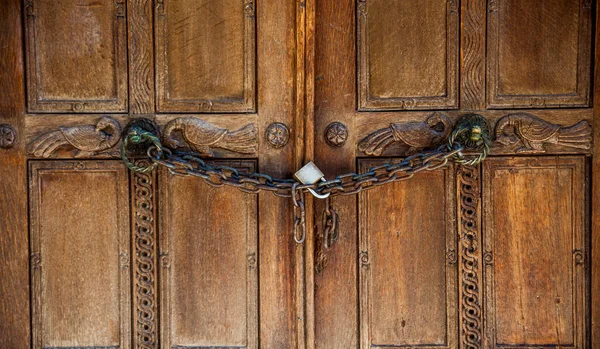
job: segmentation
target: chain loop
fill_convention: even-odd
[[[265,190],[279,197],[291,198],[294,205],[293,237],[297,243],[303,243],[306,237],[306,216],[304,200],[304,194],[308,191],[316,197],[325,199],[326,207],[323,213],[324,245],[328,250],[338,237],[339,217],[330,204],[330,197],[351,195],[383,185],[387,183],[409,179],[419,172],[436,170],[447,165],[449,160],[465,165],[477,165],[487,157],[491,143],[487,123],[480,115],[470,115],[460,119],[449,138],[448,143],[432,150],[411,155],[397,163],[376,166],[363,173],[348,173],[339,175],[333,179],[320,181],[314,184],[303,184],[293,179],[279,179],[260,173],[246,173],[230,166],[214,166],[202,159],[200,154],[189,152],[175,152],[163,147],[158,137],[152,133],[139,127],[132,127],[124,137],[121,146],[121,156],[126,166],[134,172],[148,173],[158,166],[163,166],[173,175],[198,177],[213,187],[232,186],[245,193],[255,194]],[[150,160],[149,166],[137,166],[128,157],[128,145],[133,144],[140,145],[145,143],[149,144],[146,153]],[[470,151],[469,155],[462,154],[465,149]]]

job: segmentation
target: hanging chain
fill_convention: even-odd
[[[330,180],[323,180],[313,184],[304,184],[294,179],[280,179],[258,172],[246,173],[232,167],[207,163],[198,153],[174,151],[164,147],[156,135],[139,127],[132,127],[124,137],[121,147],[121,156],[127,167],[133,171],[146,173],[151,171],[159,165],[165,167],[172,175],[198,177],[211,186],[215,187],[232,186],[244,192],[254,194],[265,191],[280,197],[291,198],[294,205],[294,240],[301,244],[306,236],[306,226],[304,196],[307,191],[318,197],[326,197],[326,206],[323,216],[325,247],[329,248],[338,237],[338,215],[330,204],[330,198],[336,196],[352,195],[393,182],[407,180],[422,171],[431,171],[446,166],[450,160],[466,165],[475,165],[484,160],[489,151],[490,141],[488,137],[489,133],[485,119],[477,115],[472,115],[458,122],[447,143],[435,149],[414,154],[394,164],[389,163],[371,168],[367,171],[359,174],[353,172],[340,175]],[[133,144],[148,144],[146,153],[150,160],[150,165],[146,167],[135,166],[128,158],[128,147]],[[475,155],[463,155],[463,149],[479,149]]]

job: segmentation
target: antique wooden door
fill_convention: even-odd
[[[342,0],[315,2],[314,118],[315,122],[314,157],[329,179],[337,173],[364,171],[373,166],[395,161],[421,148],[437,145],[458,119],[469,114],[481,114],[489,123],[494,141],[488,158],[479,166],[451,166],[431,172],[417,174],[411,180],[377,188],[354,197],[335,198],[332,203],[339,214],[340,238],[330,249],[324,248],[320,231],[315,231],[314,314],[314,348],[599,348],[598,317],[598,231],[590,232],[599,224],[597,196],[598,146],[591,146],[598,116],[597,99],[593,99],[594,5],[591,0],[524,1],[520,0]]]
[[[291,202],[268,194],[245,194],[233,188],[213,188],[195,178],[172,178],[165,170],[139,175],[127,170],[119,156],[121,134],[132,120],[144,118],[157,124],[166,142],[201,152],[217,164],[289,178],[296,167],[295,149],[302,146],[301,122],[295,120],[304,113],[298,103],[297,37],[295,27],[299,5],[289,0],[261,2],[250,0],[203,1],[189,0],[3,0],[0,12],[2,149],[0,153],[0,232],[0,348],[295,348],[303,330],[303,293],[297,294],[297,256],[302,257],[302,246],[295,243],[291,234]]]
[[[71,0],[4,0],[0,11],[0,349],[83,348],[266,348],[270,349],[465,348],[600,348],[600,133],[600,82],[594,73],[599,59],[595,1],[587,0]],[[306,241],[294,242],[292,201],[268,193],[248,194],[228,186],[213,188],[197,177],[173,176],[162,166],[146,174],[129,171],[119,156],[123,135],[133,123],[156,131],[167,148],[198,151],[211,163],[288,179],[310,159],[331,179],[342,173],[362,172],[444,143],[460,118],[478,113],[487,121],[492,144],[489,156],[477,166],[453,164],[350,196],[336,196],[330,203],[340,220],[337,240],[324,236],[324,201],[306,197]],[[136,166],[149,165],[143,152],[132,157]]]

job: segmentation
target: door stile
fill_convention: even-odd
[[[314,161],[314,121],[314,70],[315,48],[315,0],[298,1],[297,31],[299,44],[297,48],[297,61],[304,63],[298,66],[298,86],[303,88],[297,90],[297,99],[302,102],[303,108],[297,116],[299,122],[297,130],[302,123],[303,141],[303,147],[296,146],[297,158],[302,158],[301,163],[296,162],[297,168],[310,161]],[[302,305],[304,309],[304,349],[314,349],[315,343],[314,294],[314,281],[315,233],[317,218],[315,208],[315,199],[311,196],[306,200],[307,235],[304,245],[304,285],[303,289],[304,301]]]
[[[7,0],[0,8],[0,70],[0,124],[9,125],[16,136],[14,146],[8,149],[0,149],[0,311],[0,348],[29,349],[30,341],[29,256],[28,244],[27,173],[25,151],[25,144],[22,137],[24,130],[23,116],[25,103],[23,53],[23,41],[21,0]],[[3,128],[3,142],[7,141],[6,133],[10,128]]]
[[[485,0],[463,0],[461,3],[461,18],[460,43],[461,56],[460,89],[460,110],[485,110],[485,67],[486,33],[486,15],[487,5]]]
[[[129,114],[149,114],[153,113],[155,109],[154,72],[154,53],[153,28],[153,0],[128,0],[127,8],[128,24],[129,78]]]
[[[591,174],[591,235],[592,239],[591,246],[591,311],[591,347],[597,347],[600,343],[600,97],[600,26],[598,25],[600,16],[600,2],[596,2],[595,46],[593,100],[594,115],[593,120],[593,154]]]

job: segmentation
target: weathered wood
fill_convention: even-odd
[[[529,157],[488,159],[484,166],[484,211],[485,219],[483,257],[486,278],[485,325],[484,347],[506,346],[510,347],[537,348],[541,346],[572,346],[578,348],[586,348],[587,278],[585,268],[587,251],[585,195],[586,186],[585,160],[583,156],[574,157],[564,156],[540,158]]]
[[[0,343],[1,348],[26,349],[30,348],[30,333],[29,264],[27,219],[27,173],[25,151],[23,114],[25,105],[23,39],[21,16],[21,0],[7,0],[0,7],[0,77],[0,124],[10,124],[16,131],[16,144],[12,149],[0,149],[0,281]]]
[[[358,93],[360,110],[445,109],[455,109],[458,105],[458,63],[459,29],[458,6],[456,0],[418,1],[388,1],[356,0],[358,43]]]
[[[461,59],[460,90],[460,108],[464,110],[481,110],[485,109],[485,72],[486,18],[487,0],[461,0]]]
[[[313,138],[315,154],[315,162],[323,171],[327,179],[339,173],[356,171],[353,146],[356,142],[357,134],[354,129],[354,115],[356,108],[356,69],[355,0],[342,0],[337,2],[325,1],[316,1],[315,16],[315,75],[314,100],[315,120]],[[357,200],[355,196],[348,196],[343,198],[332,198],[332,204],[340,217],[339,238],[332,249],[328,250],[323,249],[321,217],[324,207],[322,202],[318,202],[315,209],[317,227],[315,231],[315,254],[313,268],[317,268],[314,280],[314,349],[342,349],[358,347],[357,268],[357,243],[358,233],[355,217]],[[343,147],[332,148],[325,143],[324,134],[327,125],[335,121],[344,123],[350,131],[348,139]]]
[[[360,348],[398,348],[416,346],[424,348],[457,348],[457,309],[458,303],[456,279],[456,243],[454,211],[455,191],[454,168],[449,168],[421,174],[408,182],[400,182],[359,194],[359,252],[358,259],[359,269]],[[362,172],[393,159],[359,160],[359,168]]]
[[[128,28],[129,76],[129,110],[131,114],[149,114],[154,112],[155,106],[154,65],[154,45],[152,28],[153,22],[153,1],[149,0],[128,0]]]
[[[555,0],[542,2],[511,0],[490,0],[488,7],[487,96],[489,108],[534,108],[557,107],[588,107],[590,102],[592,12],[590,0],[566,1]]]
[[[133,347],[141,349],[158,349],[158,296],[157,273],[158,269],[157,258],[157,176],[155,171],[149,174],[130,172],[131,213],[133,270],[133,315]],[[150,165],[147,159],[139,159],[134,162],[135,166],[144,167]]]
[[[156,2],[155,21],[157,108],[161,112],[256,112],[256,23],[256,3],[252,0],[242,1],[236,0],[216,1],[212,0],[196,1],[186,0],[180,1],[160,0]]]
[[[593,134],[594,138],[593,153],[591,164],[591,191],[590,195],[591,203],[591,250],[589,254],[591,261],[589,265],[591,269],[591,332],[591,347],[600,346],[600,97],[600,63],[600,26],[596,24],[595,50],[595,69],[593,77],[593,86],[594,96],[593,105],[594,109]],[[596,23],[598,22],[600,11],[600,2],[596,2]]]
[[[27,61],[28,111],[33,112],[125,112],[127,108],[127,57],[126,6],[123,0],[115,0],[93,3],[78,3],[61,0],[48,2],[36,0],[26,0],[23,15],[26,26],[27,40],[26,53]]]
[[[260,267],[258,251],[257,199],[255,195],[242,193],[234,188],[213,188],[194,177],[173,177],[161,170],[160,185],[161,207],[160,273],[161,335],[161,347],[242,347],[250,349],[258,349],[258,271]],[[250,174],[256,170],[255,161],[227,162],[220,160],[217,165],[232,166]],[[204,208],[201,214],[196,213],[198,207]]]
[[[129,182],[125,166],[117,161],[36,161],[30,163],[30,253],[32,320],[32,344],[35,349],[62,347],[112,347],[126,349],[131,347],[130,264],[131,254],[129,216]]]

